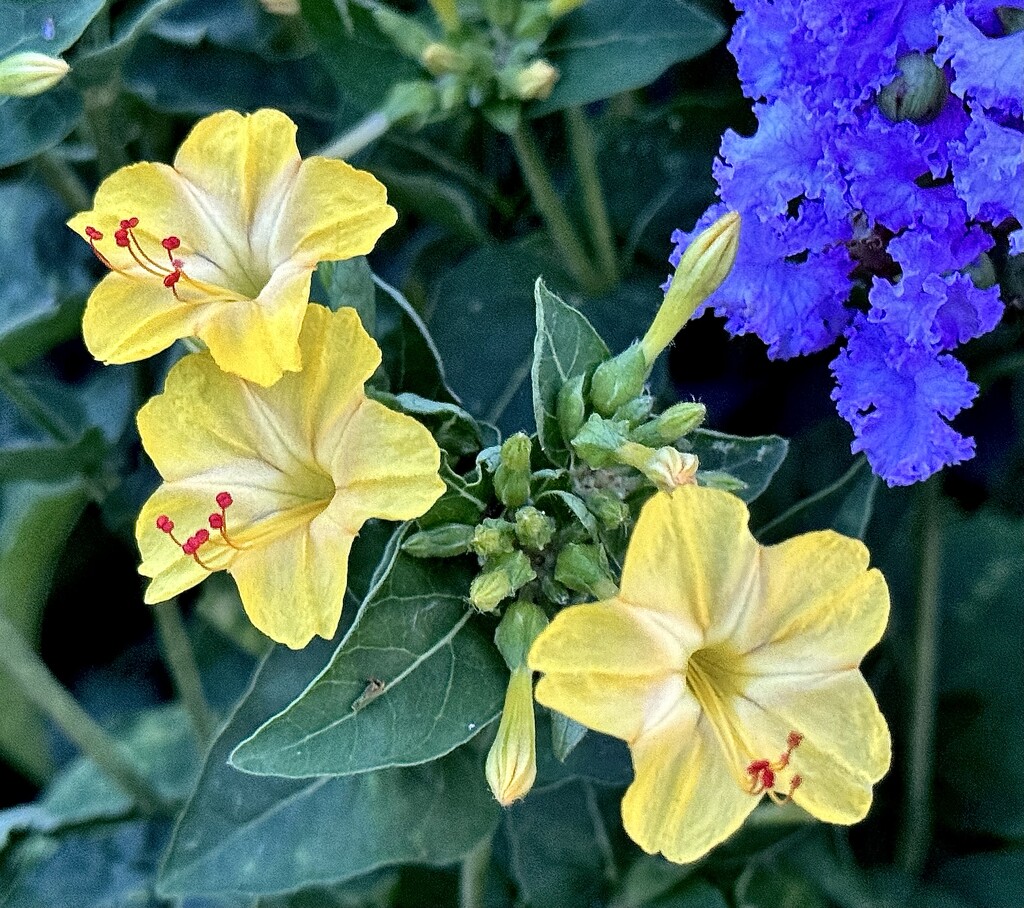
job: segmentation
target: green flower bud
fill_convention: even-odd
[[[432,83],[424,81],[413,81],[395,84],[382,107],[382,112],[389,124],[403,124],[413,128],[420,128],[438,109],[440,100],[438,91]]]
[[[63,59],[36,52],[21,52],[9,56],[0,61],[0,96],[29,97],[41,94],[52,88],[62,80],[71,69]]]
[[[935,118],[944,107],[949,96],[949,90],[944,72],[928,54],[913,52],[903,56],[897,63],[901,74],[882,89],[877,98],[878,107],[887,118],[894,122],[909,120],[922,125]]]
[[[711,471],[700,471],[698,475],[700,485],[721,490],[735,493],[747,488],[747,483],[730,474],[723,471],[715,470]]]
[[[515,516],[515,534],[521,545],[526,549],[537,552],[541,551],[552,541],[556,528],[555,521],[533,506],[526,506],[518,510]]]
[[[486,759],[485,775],[492,794],[504,808],[525,796],[533,786],[536,778],[536,732],[532,685],[532,672],[525,666],[513,671],[507,690],[497,734]]]
[[[527,556],[521,550],[496,557],[488,562],[486,569],[473,580],[470,590],[470,601],[478,610],[486,612],[492,611],[505,599],[511,596],[528,583],[537,577]]]
[[[522,101],[543,100],[550,96],[559,77],[559,71],[546,60],[537,59],[524,68],[515,73],[513,80],[513,94]]]
[[[466,73],[469,69],[472,63],[450,45],[437,42],[432,42],[425,47],[418,59],[427,71],[436,76],[440,76],[452,73]]]
[[[556,413],[563,438],[569,444],[582,427],[586,417],[586,408],[583,394],[584,376],[578,375],[566,382],[559,391],[556,404]]]
[[[591,467],[598,468],[616,463],[615,454],[627,439],[628,423],[605,419],[593,413],[572,441],[572,446],[578,455]]]
[[[490,23],[497,28],[506,31],[515,23],[520,13],[520,0],[482,0],[482,5],[485,15]]]
[[[610,415],[632,399],[640,395],[649,372],[649,362],[641,346],[636,343],[615,357],[600,364],[597,368],[592,379],[590,393],[591,401],[599,413],[606,416]]]
[[[420,60],[426,48],[436,40],[431,32],[416,20],[379,4],[369,9],[378,27],[393,43],[400,52],[411,59]]]
[[[611,574],[604,551],[599,546],[570,543],[558,555],[554,576],[557,581],[569,589],[588,594],[598,599],[608,599],[614,597],[618,591],[617,586]]]
[[[499,518],[485,518],[475,530],[471,543],[473,550],[479,555],[486,558],[509,553],[515,550],[515,528],[511,522]]]
[[[421,558],[442,557],[451,557],[467,553],[471,549],[477,528],[468,525],[451,523],[441,525],[412,534],[402,544],[402,550],[414,557]]]
[[[654,400],[650,395],[645,394],[627,402],[613,414],[612,419],[618,421],[627,421],[632,429],[648,418],[653,408]]]
[[[630,510],[623,500],[609,490],[598,490],[586,496],[585,500],[588,508],[595,516],[604,528],[611,530],[617,528],[626,522],[630,516]]]
[[[526,503],[530,496],[530,463],[532,444],[529,437],[524,433],[520,432],[507,439],[502,446],[500,464],[495,472],[494,481],[495,490],[500,500],[509,508],[517,508]]]
[[[518,600],[508,607],[495,633],[495,643],[510,670],[514,671],[525,665],[529,650],[535,640],[548,624],[548,618],[540,607],[530,601]]]
[[[299,15],[301,11],[299,0],[260,0],[261,5],[269,14],[280,16],[292,16]]]
[[[653,446],[673,443],[703,423],[706,415],[706,408],[702,403],[682,402],[669,408],[653,420],[630,433],[630,440],[649,446]]]
[[[640,344],[649,368],[702,303],[719,287],[728,275],[735,260],[739,240],[740,216],[734,212],[729,212],[699,234],[686,249],[674,274],[671,285],[655,318]]]

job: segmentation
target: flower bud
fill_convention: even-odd
[[[616,463],[615,453],[627,439],[628,423],[605,419],[593,413],[583,427],[572,440],[572,446],[578,455],[590,466],[595,469]]]
[[[611,530],[617,528],[626,522],[630,516],[629,508],[622,499],[609,490],[599,489],[584,498],[587,506],[604,528]]]
[[[434,42],[433,34],[417,20],[397,12],[381,4],[376,4],[369,9],[377,26],[392,42],[402,54],[414,60],[421,60],[426,48]]]
[[[514,671],[526,665],[527,655],[534,641],[548,624],[548,619],[543,610],[534,603],[520,599],[508,607],[495,633],[495,643],[510,670]]]
[[[559,71],[546,60],[538,59],[516,73],[513,80],[513,92],[516,97],[524,101],[547,99],[551,94],[559,77]]]
[[[932,120],[941,112],[949,96],[949,91],[945,74],[929,55],[918,52],[912,52],[901,57],[897,64],[901,74],[879,92],[877,100],[878,107],[887,118],[894,122],[910,120],[918,124],[924,124]]]
[[[530,479],[531,469],[530,462],[532,445],[529,437],[524,433],[520,432],[507,439],[501,447],[500,463],[495,472],[494,487],[499,499],[509,508],[517,508],[526,503],[530,496]]]
[[[542,551],[551,541],[554,535],[556,527],[555,521],[533,506],[526,506],[518,510],[515,516],[515,534],[520,544],[526,549],[537,552]]]
[[[38,95],[52,88],[62,80],[71,69],[63,59],[36,52],[21,52],[9,56],[0,61],[0,96],[29,97]]]
[[[740,216],[734,212],[728,212],[699,234],[686,249],[672,279],[671,285],[653,322],[640,344],[649,370],[657,358],[701,304],[705,302],[727,277],[735,260],[739,240]]]
[[[433,42],[426,46],[419,59],[426,70],[437,77],[451,73],[462,73],[467,71],[470,65],[469,61],[460,53],[448,45],[437,42]]]
[[[526,555],[520,550],[500,556],[488,563],[486,569],[473,580],[470,590],[470,600],[473,606],[483,612],[492,611],[503,601],[537,577]]]
[[[439,93],[432,83],[425,81],[412,81],[395,84],[381,108],[388,124],[402,123],[415,128],[423,125],[437,110],[440,102]]]
[[[283,16],[292,16],[299,15],[301,11],[299,0],[260,0],[260,4],[266,11],[272,15]]]
[[[485,518],[475,530],[471,543],[473,550],[482,557],[492,557],[512,552],[515,547],[515,530],[513,524],[503,519],[497,518]]]
[[[569,444],[585,423],[586,409],[583,393],[584,376],[578,375],[566,382],[559,391],[556,404],[556,413],[563,438]]]
[[[460,19],[457,7],[457,0],[429,0],[431,6],[445,30],[450,32],[457,30],[460,24]]]
[[[629,401],[618,409],[612,416],[613,420],[627,422],[632,429],[649,417],[654,404],[654,399],[648,394],[644,394]]]
[[[559,553],[556,564],[554,579],[569,589],[588,594],[598,599],[608,599],[614,597],[618,590],[610,571],[604,551],[599,546],[570,543]]]
[[[633,442],[627,442],[620,446],[615,455],[618,462],[631,466],[643,473],[660,491],[671,491],[681,485],[695,484],[699,458],[689,453],[683,454],[673,447],[667,446],[655,450]]]
[[[467,553],[474,541],[476,528],[468,525],[451,523],[438,526],[412,534],[402,544],[402,550],[415,558],[451,557]]]
[[[497,734],[486,759],[485,775],[492,794],[504,808],[525,796],[532,787],[536,778],[536,732],[532,685],[532,672],[524,666],[512,672],[507,690]]]
[[[646,445],[653,446],[673,443],[700,425],[706,416],[706,408],[703,404],[691,402],[682,402],[669,408],[653,420],[630,433],[630,440]]]
[[[608,416],[634,398],[640,395],[649,372],[649,361],[640,345],[634,344],[615,357],[600,364],[597,368],[592,379],[590,393],[591,401],[599,413]]]

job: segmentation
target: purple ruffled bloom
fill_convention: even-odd
[[[690,231],[674,233],[673,266],[692,236],[727,209],[743,215],[739,252],[733,272],[708,303],[733,334],[754,333],[767,344],[769,357],[782,359],[843,345],[833,364],[836,408],[854,429],[853,451],[864,451],[874,470],[891,485],[910,484],[974,455],[974,444],[949,423],[978,393],[960,362],[948,351],[995,328],[1003,312],[997,287],[977,287],[967,269],[1000,241],[1014,254],[1024,250],[1024,33],[1006,34],[997,8],[1009,1],[859,0],[743,0],[730,45],[745,93],[753,100],[759,129],[749,138],[727,131],[714,169],[721,200]],[[866,313],[849,302],[855,284],[867,289]]]

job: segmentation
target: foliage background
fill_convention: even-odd
[[[165,797],[190,801],[167,858],[174,819],[144,816],[55,730],[0,672],[0,905],[455,906],[478,840],[497,829],[485,893],[488,906],[659,908],[932,906],[943,908],[1017,908],[1024,890],[1024,629],[1023,378],[1019,298],[998,330],[969,348],[965,359],[984,392],[961,426],[978,438],[978,457],[921,488],[889,491],[849,454],[850,433],[829,402],[828,354],[769,365],[757,340],[730,338],[710,315],[686,329],[654,383],[662,398],[705,401],[714,430],[790,438],[789,455],[752,511],[764,542],[827,525],[865,537],[894,594],[891,628],[864,668],[894,732],[896,760],[867,821],[849,832],[801,822],[784,811],[765,811],[701,865],[679,868],[641,855],[620,830],[617,795],[629,778],[629,760],[615,743],[590,734],[564,767],[547,757],[532,797],[501,815],[482,782],[480,739],[429,767],[287,781],[240,774],[225,762],[232,747],[301,691],[336,649],[322,641],[297,654],[268,647],[244,622],[230,584],[215,576],[185,605],[207,699],[227,723],[206,755],[175,698],[137,575],[131,524],[157,476],[140,451],[132,416],[181,350],[134,366],[102,368],[92,362],[79,338],[80,316],[98,269],[62,222],[105,174],[131,160],[167,160],[194,120],[215,110],[278,106],[299,123],[303,153],[312,153],[382,103],[391,84],[416,75],[360,7],[305,0],[300,17],[271,16],[253,0],[1,1],[0,50],[73,48],[71,78],[37,99],[0,99],[0,609],[93,716],[124,739]],[[433,336],[450,387],[471,413],[507,432],[531,426],[528,372],[534,332],[533,283],[537,275],[586,313],[615,352],[641,333],[658,305],[672,228],[689,227],[714,197],[710,166],[725,127],[749,133],[753,122],[722,42],[734,13],[717,2],[594,0],[570,20],[589,40],[556,33],[547,51],[564,76],[552,99],[527,110],[558,190],[578,222],[585,211],[566,150],[564,105],[585,103],[622,268],[615,285],[583,291],[553,252],[506,137],[473,109],[419,129],[395,128],[354,160],[385,182],[401,217],[370,258],[376,273],[404,293]],[[407,313],[378,291],[377,330],[396,387],[434,395],[445,387],[431,352]],[[382,529],[365,533],[353,558],[348,621],[389,538]],[[321,299],[333,293],[328,270]]]

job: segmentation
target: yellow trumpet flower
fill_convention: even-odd
[[[537,701],[599,731],[624,739],[630,746],[636,776],[621,805],[626,832],[646,851],[682,863],[697,860],[735,831],[766,794],[779,801],[790,799],[818,819],[846,825],[863,819],[870,807],[873,786],[890,765],[890,736],[885,722],[858,666],[865,653],[881,638],[890,605],[885,581],[876,569],[868,570],[868,552],[862,543],[830,531],[807,533],[775,546],[761,547],[749,532],[747,507],[730,493],[691,485],[656,494],[643,508],[630,543],[617,596],[563,610],[537,639],[529,655],[530,668],[544,673],[535,690]]]
[[[111,271],[90,294],[83,322],[85,342],[95,357],[107,363],[125,363],[155,355],[182,337],[198,336],[207,346],[219,368],[261,385],[270,386],[284,374],[302,369],[298,339],[308,300],[312,272],[319,261],[345,259],[370,252],[382,232],[395,223],[396,213],[386,202],[386,189],[372,176],[337,160],[315,157],[301,161],[295,141],[296,125],[283,113],[267,109],[245,116],[229,110],[206,118],[197,124],[177,152],[173,167],[157,163],[135,163],[112,174],[98,188],[93,209],[75,216],[68,223]]]
[[[352,309],[330,310],[310,303],[299,339],[304,368],[266,389],[220,370],[210,353],[188,354],[169,371],[164,392],[150,400],[137,415],[142,442],[164,481],[142,508],[135,531],[143,559],[139,572],[152,579],[145,594],[146,603],[162,602],[201,582],[213,570],[227,570],[237,582],[244,608],[255,626],[276,641],[300,649],[315,635],[330,639],[337,629],[346,585],[348,556],[354,538],[367,519],[406,520],[423,515],[446,488],[439,476],[440,451],[427,429],[414,420],[366,397],[363,385],[381,362],[381,352]]]

